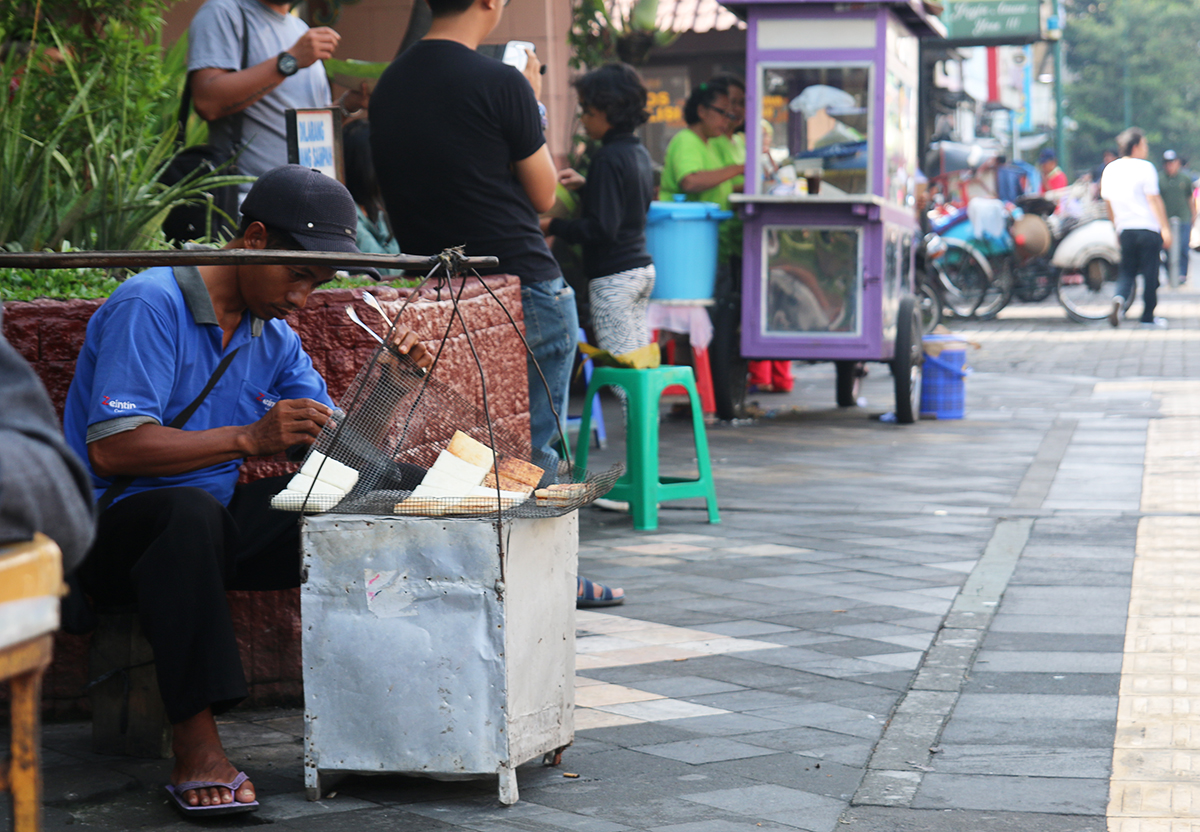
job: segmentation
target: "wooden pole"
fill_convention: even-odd
[[[322,265],[337,268],[364,266],[405,270],[425,274],[439,261],[437,256],[366,254],[280,250],[220,249],[198,249],[194,250],[129,251],[39,252],[0,253],[0,268],[66,269],[71,268],[123,268],[138,270],[156,266],[260,265]],[[498,267],[498,258],[486,256],[457,258],[456,264],[465,269],[484,269]]]

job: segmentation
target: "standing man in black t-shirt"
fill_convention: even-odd
[[[429,33],[397,58],[381,77],[372,96],[372,154],[380,187],[402,251],[433,255],[448,247],[466,244],[466,254],[499,256],[497,272],[520,276],[527,341],[553,395],[553,411],[532,358],[528,363],[532,446],[549,454],[559,432],[553,412],[565,419],[567,392],[579,325],[573,290],[566,284],[540,230],[538,216],[555,203],[556,170],[544,138],[541,108],[533,85],[540,86],[539,64],[532,52],[526,74],[475,51],[500,22],[506,0],[428,0],[434,17]]]

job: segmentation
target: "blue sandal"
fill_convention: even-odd
[[[624,604],[625,596],[623,590],[619,588],[615,591],[604,585],[578,575],[577,580],[577,589],[576,608],[604,607]]]

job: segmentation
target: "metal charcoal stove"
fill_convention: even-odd
[[[621,468],[593,474],[535,452],[528,440],[501,429],[489,417],[487,384],[476,354],[482,385],[479,405],[439,379],[440,350],[428,375],[394,350],[380,346],[340,401],[342,408],[320,434],[297,477],[276,502],[277,507],[306,512],[302,525],[303,581],[301,599],[305,726],[305,779],[308,799],[317,800],[345,773],[405,773],[438,777],[497,775],[500,803],[518,801],[516,766],[540,756],[555,763],[573,739],[575,581],[579,530],[575,508],[609,491]],[[473,354],[476,349],[458,303],[441,343],[459,320]],[[454,257],[444,257],[440,266],[452,275]],[[442,285],[461,294],[463,283]]]

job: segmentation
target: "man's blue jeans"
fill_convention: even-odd
[[[1121,255],[1115,296],[1128,300],[1133,290],[1137,274],[1143,274],[1144,284],[1142,322],[1153,322],[1159,277],[1160,258],[1163,240],[1159,232],[1146,229],[1125,229],[1120,232],[1119,237]]]
[[[578,316],[573,289],[561,277],[548,281],[522,286],[521,295],[527,342],[532,355],[527,354],[531,431],[531,443],[533,448],[551,456],[557,456],[551,446],[559,437],[559,427],[554,414],[565,428],[568,391],[578,335]],[[547,384],[553,400],[547,395]]]

